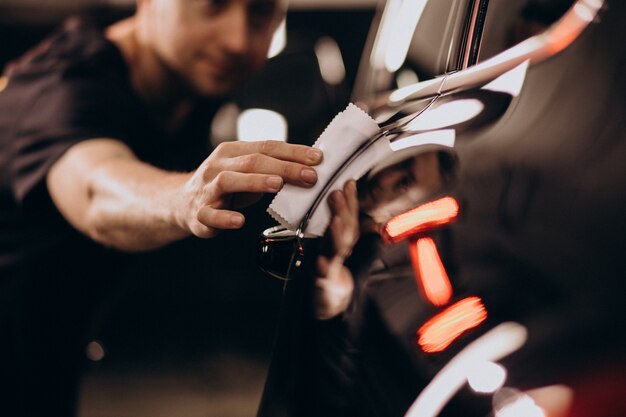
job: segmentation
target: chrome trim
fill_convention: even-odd
[[[575,41],[578,37],[595,19],[598,13],[604,6],[606,0],[579,0],[571,6],[564,16],[542,33],[529,38],[522,42],[479,64],[448,75],[443,81],[435,79],[405,87],[394,91],[388,98],[388,105],[394,107],[405,103],[409,101],[427,97],[433,94],[436,87],[440,86],[440,93],[444,94],[461,89],[466,89],[478,86],[494,79],[529,59],[531,65],[541,62],[559,53]]]
[[[463,46],[463,52],[461,57],[459,57],[459,65],[456,67],[461,70],[470,66],[476,64],[478,58],[484,26],[486,14],[486,9],[488,5],[488,0],[473,0],[471,7],[471,19],[467,28],[465,38],[465,42]]]

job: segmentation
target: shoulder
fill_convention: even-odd
[[[49,109],[52,103],[61,112],[69,115],[86,105],[94,105],[94,97],[109,104],[128,99],[132,94],[128,77],[128,69],[119,49],[105,37],[101,29],[89,20],[82,18],[70,18],[60,28],[22,56],[8,65],[6,72],[9,81],[0,102],[10,102],[13,115],[20,107],[31,108],[40,104]]]
[[[126,72],[125,63],[117,47],[105,37],[100,27],[86,18],[73,17],[66,20],[61,27],[25,54],[8,65],[6,73],[11,78],[42,76],[53,72],[77,70],[99,69],[99,72],[109,71],[121,75]]]
[[[130,142],[136,135],[136,131],[132,129],[143,114],[130,86],[125,62],[116,46],[109,42],[99,28],[83,20],[72,19],[13,64],[8,71],[8,84],[0,96],[0,150],[10,150],[13,155],[11,165],[28,164],[34,166],[33,158],[47,166],[73,144],[86,139],[105,137],[111,137]]]
[[[99,137],[105,134],[124,133],[120,128],[131,113],[137,113],[137,104],[128,77],[128,71],[124,60],[118,48],[106,38],[100,28],[86,20],[74,18],[66,21],[62,27],[8,67],[8,85],[0,97],[0,110],[4,110],[10,120],[0,117],[0,130],[9,135],[25,131],[31,135],[35,134],[57,139],[95,134]]]

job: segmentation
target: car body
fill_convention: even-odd
[[[387,212],[382,233],[362,236],[349,260],[357,285],[350,308],[341,316],[326,322],[312,320],[307,297],[311,290],[310,267],[317,239],[306,239],[308,212],[296,232],[286,288],[282,334],[267,384],[261,415],[474,416],[614,416],[626,413],[624,368],[623,304],[625,268],[622,258],[626,225],[624,220],[626,173],[626,111],[622,76],[626,47],[613,39],[623,39],[624,5],[616,1],[581,0],[567,3],[566,12],[554,22],[526,22],[512,46],[505,38],[506,23],[529,11],[525,2],[447,2],[446,25],[434,25],[435,39],[420,40],[422,47],[433,45],[429,70],[416,71],[423,81],[394,89],[393,81],[402,65],[376,67],[374,58],[386,28],[377,28],[364,57],[355,96],[382,127],[368,142],[415,139],[413,158],[422,152],[430,152],[443,130],[454,139],[444,152],[452,163],[441,167],[445,185]],[[358,181],[360,196],[366,195],[380,169]],[[333,187],[332,178],[310,210],[315,212]],[[271,233],[262,243],[267,254],[273,246]],[[476,382],[487,375],[487,385]],[[352,155],[345,164],[359,160]],[[345,166],[337,168],[337,179]]]

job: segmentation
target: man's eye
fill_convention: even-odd
[[[221,11],[225,9],[228,5],[229,0],[205,0],[204,5],[204,10],[209,14],[213,14]]]
[[[408,176],[403,176],[400,180],[395,183],[394,188],[395,191],[404,191],[408,190],[409,184],[410,186],[411,178]]]

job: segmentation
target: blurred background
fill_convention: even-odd
[[[258,233],[275,223],[264,213],[270,199],[265,199],[249,209],[247,226],[243,230],[223,235],[219,242],[192,240],[176,243],[167,249],[190,260],[186,265],[173,265],[147,253],[132,271],[116,279],[100,305],[94,307],[90,342],[85,348],[85,368],[79,410],[80,417],[255,416],[269,362],[281,300],[282,283],[259,272],[256,263]],[[210,140],[215,144],[225,140],[255,140],[259,135],[303,143],[312,143],[333,116],[347,105],[370,24],[375,12],[377,0],[291,0],[286,24],[276,37],[276,44],[266,68],[238,92],[215,119]],[[113,22],[134,12],[134,0],[0,0],[0,69],[35,45],[71,15],[86,14],[104,23]],[[265,129],[248,129],[252,125]]]

